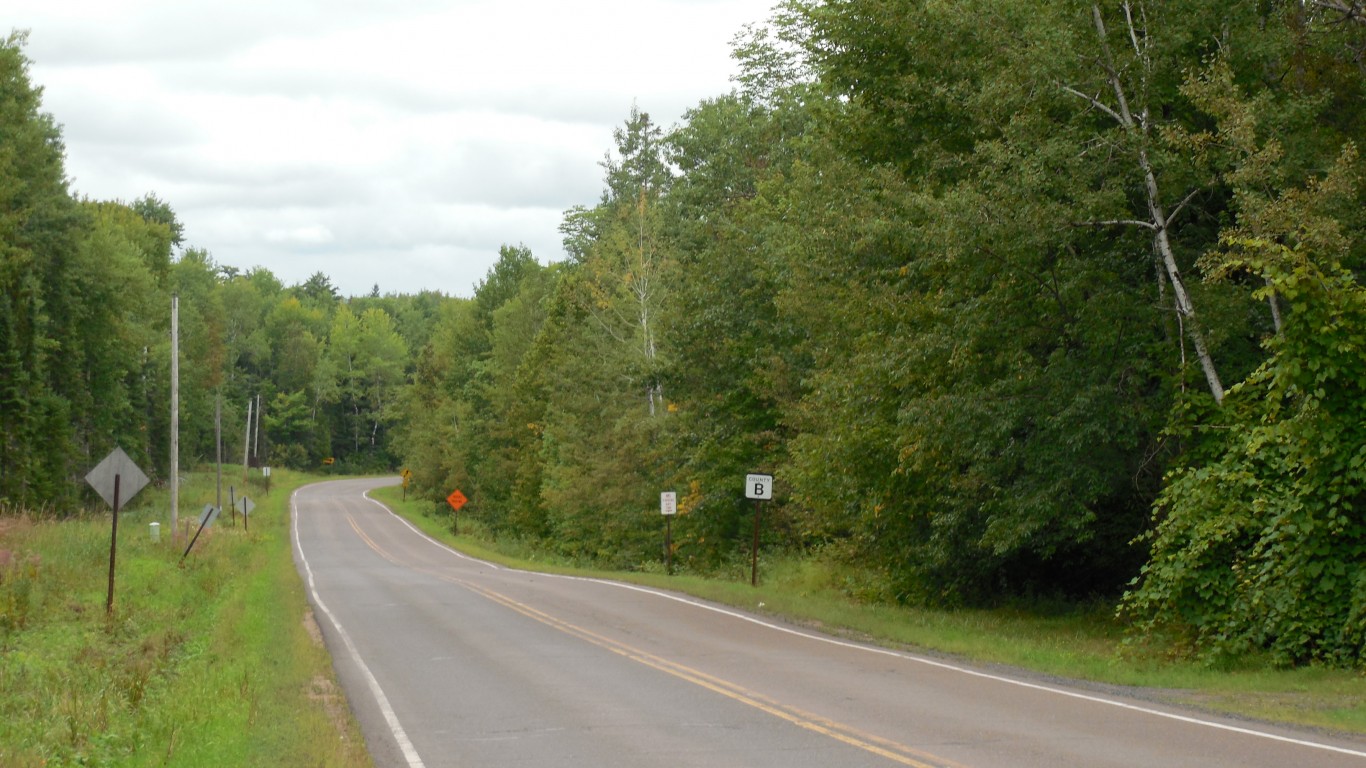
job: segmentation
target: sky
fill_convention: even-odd
[[[603,188],[602,160],[634,104],[665,129],[681,122],[687,109],[730,91],[736,68],[729,45],[745,24],[766,21],[773,0],[240,0],[232,3],[162,0],[8,0],[2,33],[27,29],[31,82],[43,90],[43,108],[62,127],[71,192],[82,198],[131,202],[151,192],[171,206],[184,226],[185,245],[207,250],[217,263],[245,270],[263,266],[289,286],[322,271],[343,296],[428,290],[468,297],[496,260],[501,245],[526,245],[543,264],[564,258],[558,227],[567,208],[596,204]]]

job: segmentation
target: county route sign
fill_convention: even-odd
[[[773,496],[773,476],[766,474],[747,474],[745,482],[745,495],[747,499],[760,500],[771,500]]]

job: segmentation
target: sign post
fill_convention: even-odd
[[[446,499],[453,510],[453,533],[458,535],[458,511],[469,501],[459,489],[455,489]]]
[[[666,575],[672,575],[671,562],[672,549],[671,544],[671,521],[677,513],[677,492],[669,491],[660,494],[661,513],[666,521],[665,553],[666,557]]]
[[[237,500],[234,505],[234,510],[241,512],[244,524],[244,531],[249,532],[249,515],[254,510],[255,504],[245,495]]]
[[[213,505],[206,505],[201,514],[199,522],[199,527],[182,555],[181,561],[183,562],[193,547],[200,535],[206,527],[211,526],[217,518],[220,512],[220,508]]]
[[[86,475],[86,482],[113,508],[106,608],[107,615],[112,615],[115,587],[115,572],[118,518],[121,502],[132,498],[149,482],[148,478],[121,448],[116,447],[110,454]]]
[[[762,501],[772,499],[773,487],[773,476],[766,474],[747,474],[745,482],[745,498],[755,500],[755,509],[752,552],[751,586],[757,586],[757,552],[759,539]]]

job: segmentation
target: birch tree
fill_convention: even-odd
[[[1153,250],[1163,277],[1172,290],[1173,307],[1184,335],[1190,339],[1210,393],[1217,403],[1224,398],[1224,388],[1173,248],[1170,232],[1185,208],[1202,189],[1192,189],[1173,205],[1171,195],[1164,190],[1153,162],[1154,124],[1156,117],[1145,98],[1153,92],[1153,68],[1150,32],[1143,23],[1143,6],[1137,9],[1127,0],[1121,4],[1122,36],[1128,51],[1128,61],[1121,63],[1112,49],[1110,32],[1099,4],[1090,7],[1098,51],[1093,63],[1099,69],[1108,95],[1097,89],[1085,92],[1067,84],[1060,85],[1064,91],[1081,99],[1112,120],[1123,134],[1125,147],[1134,160],[1133,173],[1141,180],[1145,205],[1142,218],[1108,220],[1089,223],[1106,226],[1136,226],[1151,233]]]

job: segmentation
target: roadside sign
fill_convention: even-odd
[[[110,454],[86,475],[85,479],[107,504],[115,507],[114,489],[116,476],[120,478],[119,505],[124,504],[148,484],[149,479],[122,449],[116,447]]]
[[[773,476],[766,474],[747,474],[745,482],[745,495],[746,499],[763,500],[771,500],[773,496]]]
[[[447,498],[447,502],[454,510],[458,511],[469,501],[459,489],[455,489]]]
[[[268,465],[262,468],[263,477],[267,478],[271,476],[271,469]]]
[[[120,447],[116,447],[111,453],[86,475],[85,480],[112,508],[112,516],[106,613],[111,616],[114,601],[118,520],[121,504],[136,495],[148,482],[148,478]]]
[[[746,474],[745,487],[745,498],[755,500],[754,529],[751,556],[751,586],[757,586],[757,553],[760,536],[760,525],[762,501],[773,499],[773,475],[757,473]]]
[[[671,529],[672,519],[677,513],[677,492],[669,491],[660,493],[660,502],[661,512],[666,522],[666,533],[664,546],[666,566],[666,574],[672,575],[672,554]]]
[[[194,536],[190,541],[185,551],[182,555],[181,561],[183,562],[188,555],[200,536],[204,529],[212,525],[219,515],[221,509],[211,504],[204,507],[199,519],[199,526]]]
[[[409,486],[412,475],[412,473],[408,468],[403,469],[401,474],[402,480],[402,487],[406,489]]]
[[[256,505],[248,497],[244,496],[236,501],[236,510],[245,517],[249,515]]]

